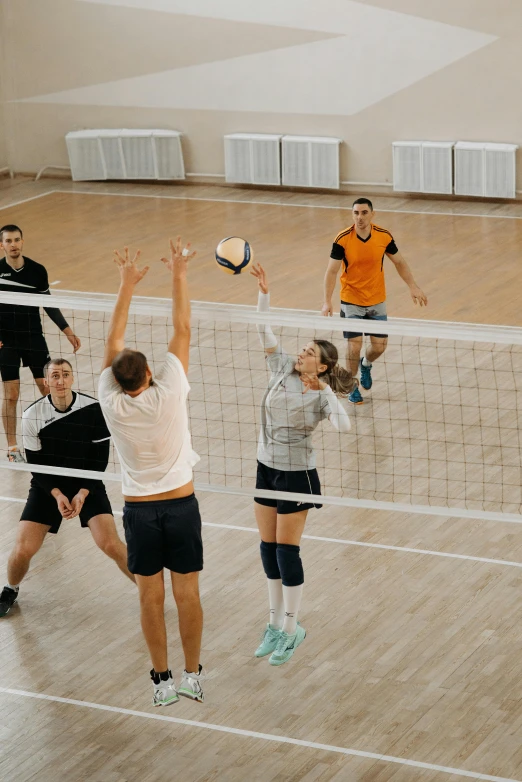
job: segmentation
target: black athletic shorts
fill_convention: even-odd
[[[203,570],[203,548],[201,532],[201,521],[198,503],[195,494],[184,497],[158,501],[124,502],[123,521],[128,553],[128,567],[131,573],[143,576],[151,576],[166,568],[176,573],[185,574]]]
[[[43,335],[32,338],[30,346],[26,347],[6,346],[0,348],[0,374],[3,382],[8,381],[19,380],[20,376],[20,366],[29,367],[34,378],[44,378],[43,368],[50,359],[48,347]]]
[[[282,471],[267,466],[258,461],[257,465],[256,488],[270,490],[291,492],[305,494],[321,495],[321,486],[319,477],[316,469],[297,471]],[[259,504],[271,507],[277,507],[277,514],[289,514],[313,508],[321,509],[322,505],[311,503],[259,498],[253,500]]]
[[[20,519],[43,524],[51,526],[50,533],[58,533],[62,520],[58,507],[56,499],[37,484],[33,477],[31,483],[27,501]],[[84,503],[79,515],[81,527],[87,527],[91,518],[103,514],[112,514],[112,508],[104,484],[100,480],[95,490],[90,491]],[[64,493],[70,501],[75,495]]]

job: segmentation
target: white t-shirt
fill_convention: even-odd
[[[135,398],[125,394],[116,380],[110,367],[105,369],[100,376],[98,391],[99,401],[120,460],[122,475],[122,493],[128,496],[146,496],[174,490],[192,480],[192,468],[199,460],[199,456],[193,451],[188,425],[187,398],[190,388],[184,369],[178,358],[169,352],[163,365],[153,380],[153,384]]]

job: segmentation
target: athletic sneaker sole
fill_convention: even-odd
[[[170,705],[179,701],[179,697],[178,697],[167,700],[169,701],[157,702],[153,701],[153,704],[155,707],[166,706]]]
[[[179,690],[178,693],[179,696],[185,697],[194,701],[203,703],[203,698],[201,698],[195,694],[191,692]]]

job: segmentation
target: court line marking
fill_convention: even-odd
[[[54,190],[50,190],[43,193],[14,202],[3,206],[0,206],[0,210],[8,209],[17,206],[43,197],[48,196],[58,191]]]
[[[336,209],[344,211],[351,211],[351,207],[320,204],[307,204],[285,203],[265,201],[237,200],[233,199],[207,198],[192,196],[159,195],[132,193],[99,193],[95,191],[71,190],[56,189],[48,193],[91,195],[164,199],[175,200],[182,200],[254,205],[322,209]],[[468,217],[522,220],[522,215],[510,215],[473,214],[450,212],[444,212],[386,209],[375,209],[376,212],[403,214],[460,217]]]
[[[410,553],[469,561],[511,567],[522,568],[522,562],[512,561],[445,552],[406,547],[397,546],[321,536],[303,534],[302,538],[313,541],[333,543],[341,545],[384,550],[406,553]],[[214,523],[212,522],[202,521],[203,526],[221,529],[226,529],[254,533],[258,533],[257,528],[237,525]],[[26,503],[24,499],[2,496],[0,496],[0,501],[7,502]],[[122,511],[113,511],[114,516],[123,516]]]
[[[8,204],[0,206],[0,210],[6,209],[23,204],[30,201],[57,193],[72,195],[78,194],[85,195],[148,198],[155,198],[173,200],[183,200],[209,202],[256,205],[322,209],[336,209],[344,211],[351,211],[350,207],[337,205],[285,203],[266,201],[261,201],[209,198],[190,196],[178,196],[158,194],[119,193],[121,192],[105,193],[93,191],[54,189],[37,195]],[[500,219],[522,220],[522,215],[473,214],[469,213],[422,211],[399,209],[386,209],[382,208],[375,211],[385,213],[456,217],[466,217]]]
[[[350,756],[365,758],[385,763],[390,763],[449,774],[489,782],[522,782],[518,780],[475,772],[388,755],[342,747],[273,734],[259,732],[199,721],[185,719],[111,706],[107,705],[4,687],[0,687],[0,692],[14,696],[30,698],[75,706],[176,724],[266,741],[297,746]]]
[[[522,562],[511,561],[444,552],[406,547],[396,546],[344,539],[340,539],[322,536],[303,534],[302,538],[314,541],[336,543],[342,545],[387,550],[406,553],[411,553],[465,560],[488,564],[495,564],[513,567],[522,568]],[[203,522],[204,526],[221,528],[259,533],[256,528],[207,522]]]

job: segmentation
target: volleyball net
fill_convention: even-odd
[[[326,419],[315,429],[313,441],[325,504],[515,521],[522,521],[522,448],[519,428],[522,405],[522,329],[429,321],[392,319],[386,323],[365,321],[362,327],[367,334],[388,332],[388,349],[373,366],[373,389],[363,392],[365,405],[354,406],[346,399],[341,400],[352,422],[349,433],[337,432]],[[276,309],[260,314],[254,306],[193,302],[189,410],[193,447],[201,458],[194,471],[197,489],[252,496],[292,497],[296,495],[255,490],[256,454],[261,417],[261,403],[270,376],[256,326],[269,323],[286,353],[294,355],[312,339],[327,339],[336,345],[343,365],[346,347],[343,334],[348,322],[336,316],[327,319],[314,312]],[[107,331],[115,296],[56,291],[53,297],[83,345],[75,356],[67,339],[44,314],[44,331],[52,358],[62,356],[73,364],[76,390],[96,396]],[[147,355],[153,374],[164,359],[171,334],[171,300],[135,297],[131,307],[125,343]],[[40,396],[28,369],[22,369],[19,414]],[[49,306],[48,296],[0,293],[0,304]],[[7,445],[1,432],[0,465],[4,468],[59,473],[58,469],[7,463]],[[89,475],[111,481],[120,480],[117,454],[112,450],[106,473]]]

